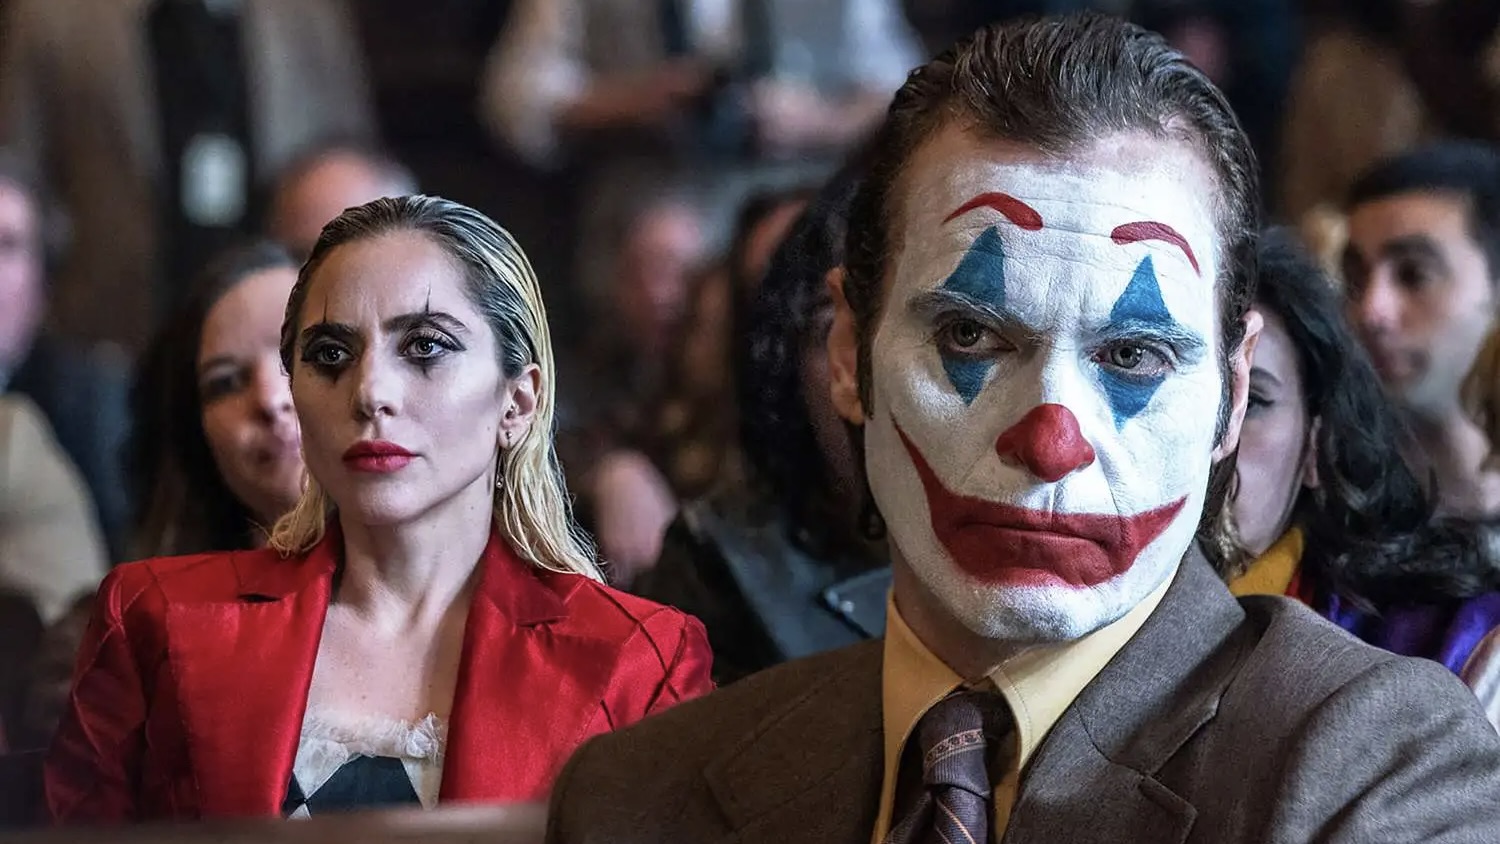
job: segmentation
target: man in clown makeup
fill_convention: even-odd
[[[829,280],[837,312],[828,341],[834,404],[861,433],[869,488],[888,528],[894,580],[885,640],[782,666],[582,748],[559,777],[552,803],[550,842],[1098,842],[1500,842],[1500,741],[1467,691],[1441,665],[1377,652],[1284,598],[1232,598],[1212,560],[1225,555],[1212,529],[1232,470],[1260,317],[1250,311],[1258,220],[1254,156],[1220,92],[1158,37],[1110,18],[1091,15],[991,27],[915,72],[894,100],[851,216],[847,266]]]

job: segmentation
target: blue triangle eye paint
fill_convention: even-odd
[[[962,294],[976,300],[1000,307],[1005,301],[1005,252],[997,227],[990,226],[974,241],[959,264],[943,284],[942,289]],[[972,404],[982,389],[994,365],[992,359],[970,357],[943,350],[941,354],[943,367],[950,382],[966,404]]]
[[[1110,321],[1113,326],[1128,325],[1167,328],[1176,325],[1163,300],[1151,256],[1146,256],[1138,266],[1129,284],[1111,310]],[[1143,411],[1165,379],[1164,375],[1133,376],[1127,372],[1104,365],[1101,369],[1102,384],[1110,405],[1117,431],[1127,422]]]

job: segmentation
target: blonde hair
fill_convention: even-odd
[[[1476,357],[1461,387],[1461,400],[1466,413],[1483,432],[1493,449],[1500,445],[1500,326],[1491,331]]]
[[[555,425],[555,363],[539,283],[526,255],[511,235],[486,216],[461,204],[431,196],[381,199],[346,211],[324,228],[291,293],[281,331],[281,357],[287,372],[292,374],[298,326],[311,279],[328,255],[338,246],[398,231],[420,232],[439,245],[464,269],[468,296],[495,334],[504,376],[515,379],[531,363],[541,371],[532,426],[515,445],[500,452],[493,512],[501,533],[518,555],[539,568],[604,580],[594,560],[592,544],[575,524],[553,438]],[[302,554],[318,542],[336,507],[314,479],[310,477],[296,507],[276,523],[270,535],[270,546],[284,554]]]

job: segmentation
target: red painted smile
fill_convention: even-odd
[[[1130,516],[1044,512],[961,495],[947,489],[917,448],[897,424],[896,429],[919,474],[926,493],[933,530],[957,566],[969,576],[986,584],[1021,586],[1063,585],[1075,588],[1095,587],[1127,571],[1144,548],[1154,541],[1176,517],[1186,502],[1185,497],[1156,509]]]

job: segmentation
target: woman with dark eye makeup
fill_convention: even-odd
[[[1500,576],[1490,526],[1452,519],[1434,519],[1434,498],[1400,456],[1408,440],[1374,370],[1347,328],[1334,288],[1285,231],[1273,230],[1262,240],[1256,307],[1265,323],[1254,354],[1249,404],[1241,435],[1235,483],[1218,531],[1248,555],[1230,589],[1239,595],[1272,594],[1297,598],[1364,641],[1404,655],[1431,658],[1469,679],[1465,667],[1479,642],[1500,620]]]
[[[152,559],[119,567],[104,581],[81,652],[69,706],[44,766],[47,806],[57,822],[307,815],[375,805],[538,801],[570,753],[584,740],[708,690],[710,654],[702,626],[683,613],[604,587],[589,546],[573,523],[553,444],[554,363],[539,286],[525,256],[507,232],[469,208],[440,199],[405,196],[350,209],[327,226],[292,288],[280,330],[279,359],[288,375],[308,478],[294,507],[275,524],[266,549]]]

